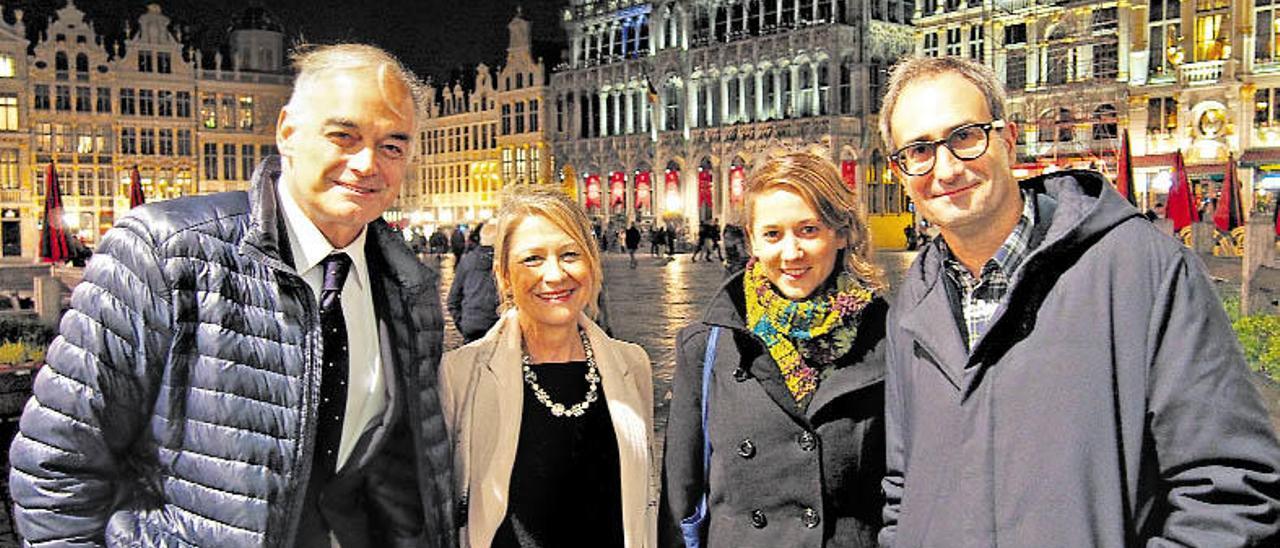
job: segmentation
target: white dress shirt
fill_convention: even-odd
[[[318,304],[323,287],[323,268],[319,267],[320,262],[332,253],[346,253],[352,261],[352,270],[345,280],[341,294],[341,303],[348,335],[349,363],[348,392],[341,439],[337,460],[337,468],[341,469],[361,435],[370,423],[382,415],[387,405],[387,397],[382,368],[377,324],[370,291],[368,267],[364,248],[368,229],[363,230],[351,244],[340,249],[334,247],[302,210],[282,180],[277,192],[284,217],[296,270],[312,290]]]

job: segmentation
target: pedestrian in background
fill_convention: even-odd
[[[497,322],[499,301],[493,269],[494,245],[498,229],[495,222],[483,223],[474,233],[478,233],[478,246],[464,254],[456,271],[447,299],[447,306],[455,325],[467,343],[479,339]]]
[[[275,126],[279,156],[267,156],[255,171],[249,191],[180,198],[134,208],[108,232],[75,291],[59,337],[50,346],[10,452],[14,523],[27,544],[47,546],[167,546],[306,547],[455,546],[449,449],[434,382],[444,333],[435,273],[421,263],[380,216],[396,199],[415,152],[422,106],[420,82],[392,56],[372,46],[345,44],[296,51],[294,89]]]
[[[635,254],[640,244],[641,234],[633,222],[625,231],[625,246],[629,256],[629,264],[632,269],[636,268],[637,264]]]
[[[724,250],[726,261],[725,267],[728,274],[732,275],[745,268],[749,255],[745,234],[741,226],[731,221],[723,230]]]
[[[571,199],[556,191],[515,187],[504,196],[495,255],[497,280],[506,312],[484,338],[446,354],[441,367],[441,398],[454,447],[455,479],[466,509],[461,545],[475,547],[557,547],[561,546],[654,547],[657,498],[652,454],[653,408],[652,371],[648,356],[640,346],[611,339],[592,320],[604,274],[586,215]]]
[[[671,524],[680,524],[684,538],[709,547],[875,547],[882,503],[879,484],[883,474],[883,342],[886,302],[878,295],[883,284],[869,257],[869,234],[855,196],[843,183],[835,164],[815,154],[794,153],[769,160],[749,176],[744,193],[744,209],[753,258],[744,271],[726,281],[701,318],[679,332],[664,461],[664,535],[673,534]]]
[[[450,250],[454,257],[455,261],[454,265],[456,269],[461,260],[461,258],[466,249],[466,235],[461,225],[455,226],[449,237]]]
[[[654,224],[649,227],[649,235],[651,247],[651,256],[660,256],[661,253],[660,248],[665,240],[665,229],[655,222]]]
[[[1014,175],[1019,127],[1008,119],[1003,84],[989,67],[963,58],[913,58],[894,67],[882,111],[881,132],[894,169],[920,213],[942,232],[919,253],[898,290],[888,326],[886,526],[880,542],[892,547],[1086,546],[1280,546],[1280,448],[1221,303],[1194,252],[1158,232],[1099,172],[1062,171],[1018,182]]]

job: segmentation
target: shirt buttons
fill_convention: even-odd
[[[812,508],[805,508],[802,513],[801,520],[803,524],[806,528],[816,528],[819,524],[821,520],[817,511]]]
[[[799,435],[797,442],[801,450],[807,452],[816,449],[818,442],[817,438],[810,431],[805,431]]]
[[[738,455],[743,458],[748,459],[752,458],[756,454],[756,449],[753,442],[749,439],[745,439],[739,444],[738,451]]]
[[[764,513],[761,510],[757,509],[751,512],[750,519],[752,526],[758,529],[761,529],[767,526],[767,519]]]

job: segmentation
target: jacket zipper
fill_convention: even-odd
[[[305,404],[301,418],[301,435],[299,439],[298,460],[296,468],[298,473],[289,481],[285,496],[289,502],[284,513],[286,529],[281,547],[287,548],[293,545],[303,509],[302,504],[306,494],[298,490],[299,483],[309,478],[313,451],[314,423],[312,419],[315,414],[316,401],[315,378],[305,384],[304,400]],[[310,323],[306,327],[307,334],[304,338],[303,380],[307,380],[310,372],[306,364],[311,364],[320,334],[316,332],[319,326],[318,305],[310,291],[305,291],[303,297],[299,301],[305,310],[305,317]],[[299,276],[283,273],[293,278],[288,280],[294,292],[309,288]],[[269,539],[265,544],[270,545]]]

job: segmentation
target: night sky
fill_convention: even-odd
[[[225,43],[226,28],[235,14],[249,6],[265,7],[285,26],[291,42],[300,39],[316,42],[355,41],[374,43],[390,50],[422,76],[445,82],[458,72],[471,73],[478,62],[487,62],[492,68],[502,60],[507,42],[506,24],[520,5],[532,25],[535,54],[543,52],[548,58],[563,48],[564,32],[560,26],[560,12],[569,0],[266,0],[79,0],[75,5],[86,13],[100,35],[120,37],[150,3],[160,3],[165,14],[188,30],[189,41],[211,56],[217,45]],[[0,0],[6,19],[12,18],[12,9],[24,9],[31,32],[42,26],[39,22],[66,4],[66,0]]]

